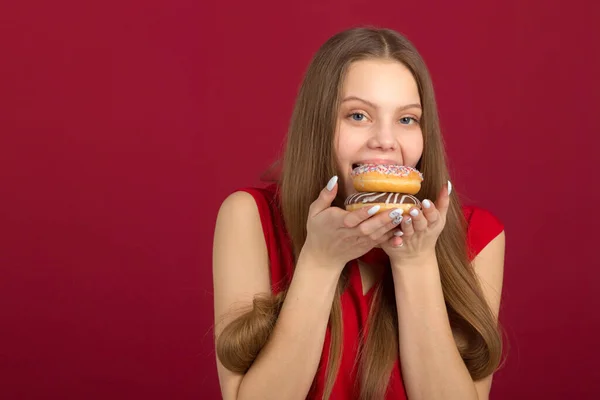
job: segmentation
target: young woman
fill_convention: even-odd
[[[306,74],[293,111],[280,179],[266,188],[247,188],[234,192],[223,202],[217,218],[214,241],[214,275],[215,327],[218,371],[223,399],[461,399],[488,399],[492,377],[501,360],[502,344],[498,321],[505,241],[502,223],[485,209],[460,204],[450,184],[431,79],[423,60],[410,42],[398,33],[386,29],[354,28],[335,35],[318,50]],[[400,164],[417,168],[425,178],[417,196],[424,204],[401,219],[365,208],[350,212],[344,210],[342,201],[354,191],[350,175],[353,165],[367,163]]]

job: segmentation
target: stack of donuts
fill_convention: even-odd
[[[353,169],[351,174],[353,181],[353,185],[357,192],[349,196],[344,203],[346,210],[351,211],[364,207],[380,206],[378,213],[388,210],[398,209],[402,210],[402,214],[407,214],[413,206],[421,209],[421,202],[414,195],[419,192],[424,175],[416,169],[408,166],[389,164],[362,164]]]

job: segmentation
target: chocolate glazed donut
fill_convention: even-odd
[[[359,192],[349,196],[345,201],[344,205],[347,211],[353,211],[362,207],[379,205],[380,207],[378,213],[388,210],[399,209],[403,209],[403,215],[408,213],[412,207],[416,206],[416,207],[421,208],[421,203],[419,199],[414,196],[409,194],[388,192]]]

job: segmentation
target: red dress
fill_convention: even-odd
[[[374,291],[371,289],[364,295],[358,264],[355,260],[349,264],[349,284],[341,299],[343,314],[344,349],[338,374],[330,399],[335,400],[354,399],[358,397],[355,387],[357,377],[354,364],[358,347],[358,336],[367,320],[370,301]],[[257,204],[267,246],[270,264],[270,274],[273,293],[277,293],[288,286],[293,272],[293,254],[281,214],[276,190],[278,186],[274,184],[264,188],[247,188],[241,189],[253,196]],[[503,225],[496,217],[484,209],[471,206],[464,206],[463,211],[469,224],[467,233],[469,249],[472,257],[479,253],[485,246],[503,230]],[[325,364],[329,354],[330,333],[328,328],[318,371],[308,399],[321,399],[325,384]],[[404,387],[398,358],[393,368],[386,399],[402,400],[407,398]]]

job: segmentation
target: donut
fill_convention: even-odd
[[[354,188],[360,192],[391,192],[415,195],[420,190],[423,179],[423,174],[416,169],[411,167],[401,165],[373,164],[364,164],[358,166],[352,170],[351,175]]]
[[[378,213],[394,209],[403,209],[403,215],[408,213],[412,207],[416,207],[421,208],[421,203],[419,199],[412,195],[408,194],[389,192],[359,192],[351,195],[346,198],[344,205],[347,211],[353,211],[363,207],[379,205],[380,209]]]

